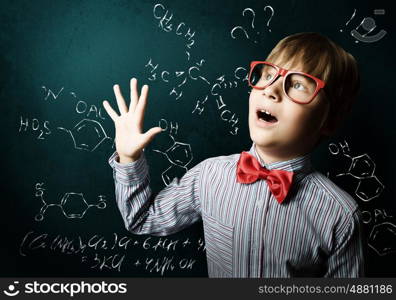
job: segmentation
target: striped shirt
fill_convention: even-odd
[[[127,164],[118,164],[118,156],[115,152],[108,161],[113,169],[116,200],[127,230],[135,234],[150,234],[156,236],[168,235],[179,231],[202,219],[203,223],[208,272],[209,277],[359,277],[363,276],[363,258],[361,214],[354,199],[325,176],[313,168],[309,154],[291,160],[265,164],[257,154],[254,142],[249,153],[257,158],[262,165],[268,169],[280,169],[295,172],[293,184],[285,201],[280,205],[271,193],[265,180],[260,180],[250,184],[239,184],[236,179],[236,168],[240,154],[208,158],[187,171],[181,179],[176,178],[156,195],[151,194],[148,166],[143,152],[138,160]]]

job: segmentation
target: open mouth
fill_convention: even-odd
[[[276,123],[278,121],[276,117],[272,115],[269,111],[265,110],[258,110],[257,112],[257,116],[259,120],[262,120],[266,122],[272,123]]]

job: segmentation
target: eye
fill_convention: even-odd
[[[305,89],[304,85],[299,82],[295,82],[294,84],[293,82],[293,88],[294,88],[301,91],[305,90]]]
[[[267,81],[271,80],[273,76],[271,74],[267,73],[268,74],[263,74],[264,79]]]

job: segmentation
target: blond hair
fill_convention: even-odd
[[[353,103],[356,101],[360,86],[360,78],[357,63],[353,56],[328,38],[318,33],[311,32],[294,34],[286,37],[279,42],[267,57],[267,61],[279,64],[291,62],[292,66],[302,63],[305,69],[303,71],[323,80],[326,84],[323,90],[324,95],[330,102],[330,110],[326,121],[327,135],[333,134],[341,125],[350,111]]]

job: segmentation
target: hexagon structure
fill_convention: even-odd
[[[365,178],[360,180],[355,191],[356,196],[357,196],[363,201],[367,202],[372,200],[380,195],[384,189],[384,185],[378,180],[376,176],[371,176],[373,177]]]
[[[192,160],[193,159],[192,155],[191,146],[188,144],[177,142],[175,142],[175,144],[165,152],[172,164],[179,165],[179,166],[186,167]]]
[[[385,222],[374,226],[370,234],[368,241],[369,246],[380,256],[383,256],[392,253],[396,253],[396,225],[389,222]]]
[[[82,193],[77,193],[69,192],[64,195],[61,201],[61,208],[64,214],[67,218],[82,218],[87,210],[89,206],[84,197]]]
[[[368,177],[373,176],[373,175],[375,171],[375,165],[371,158],[366,154],[364,154],[353,158],[352,161],[349,171],[350,175],[351,175],[359,179],[367,178]]]
[[[186,173],[187,169],[187,168],[176,165],[171,165],[169,168],[162,173],[162,177],[163,181],[167,187],[170,184],[174,178],[180,178]]]
[[[70,132],[72,136],[74,142],[75,148],[88,151],[93,151],[108,137],[100,123],[94,120],[84,119],[77,123],[74,127]]]

